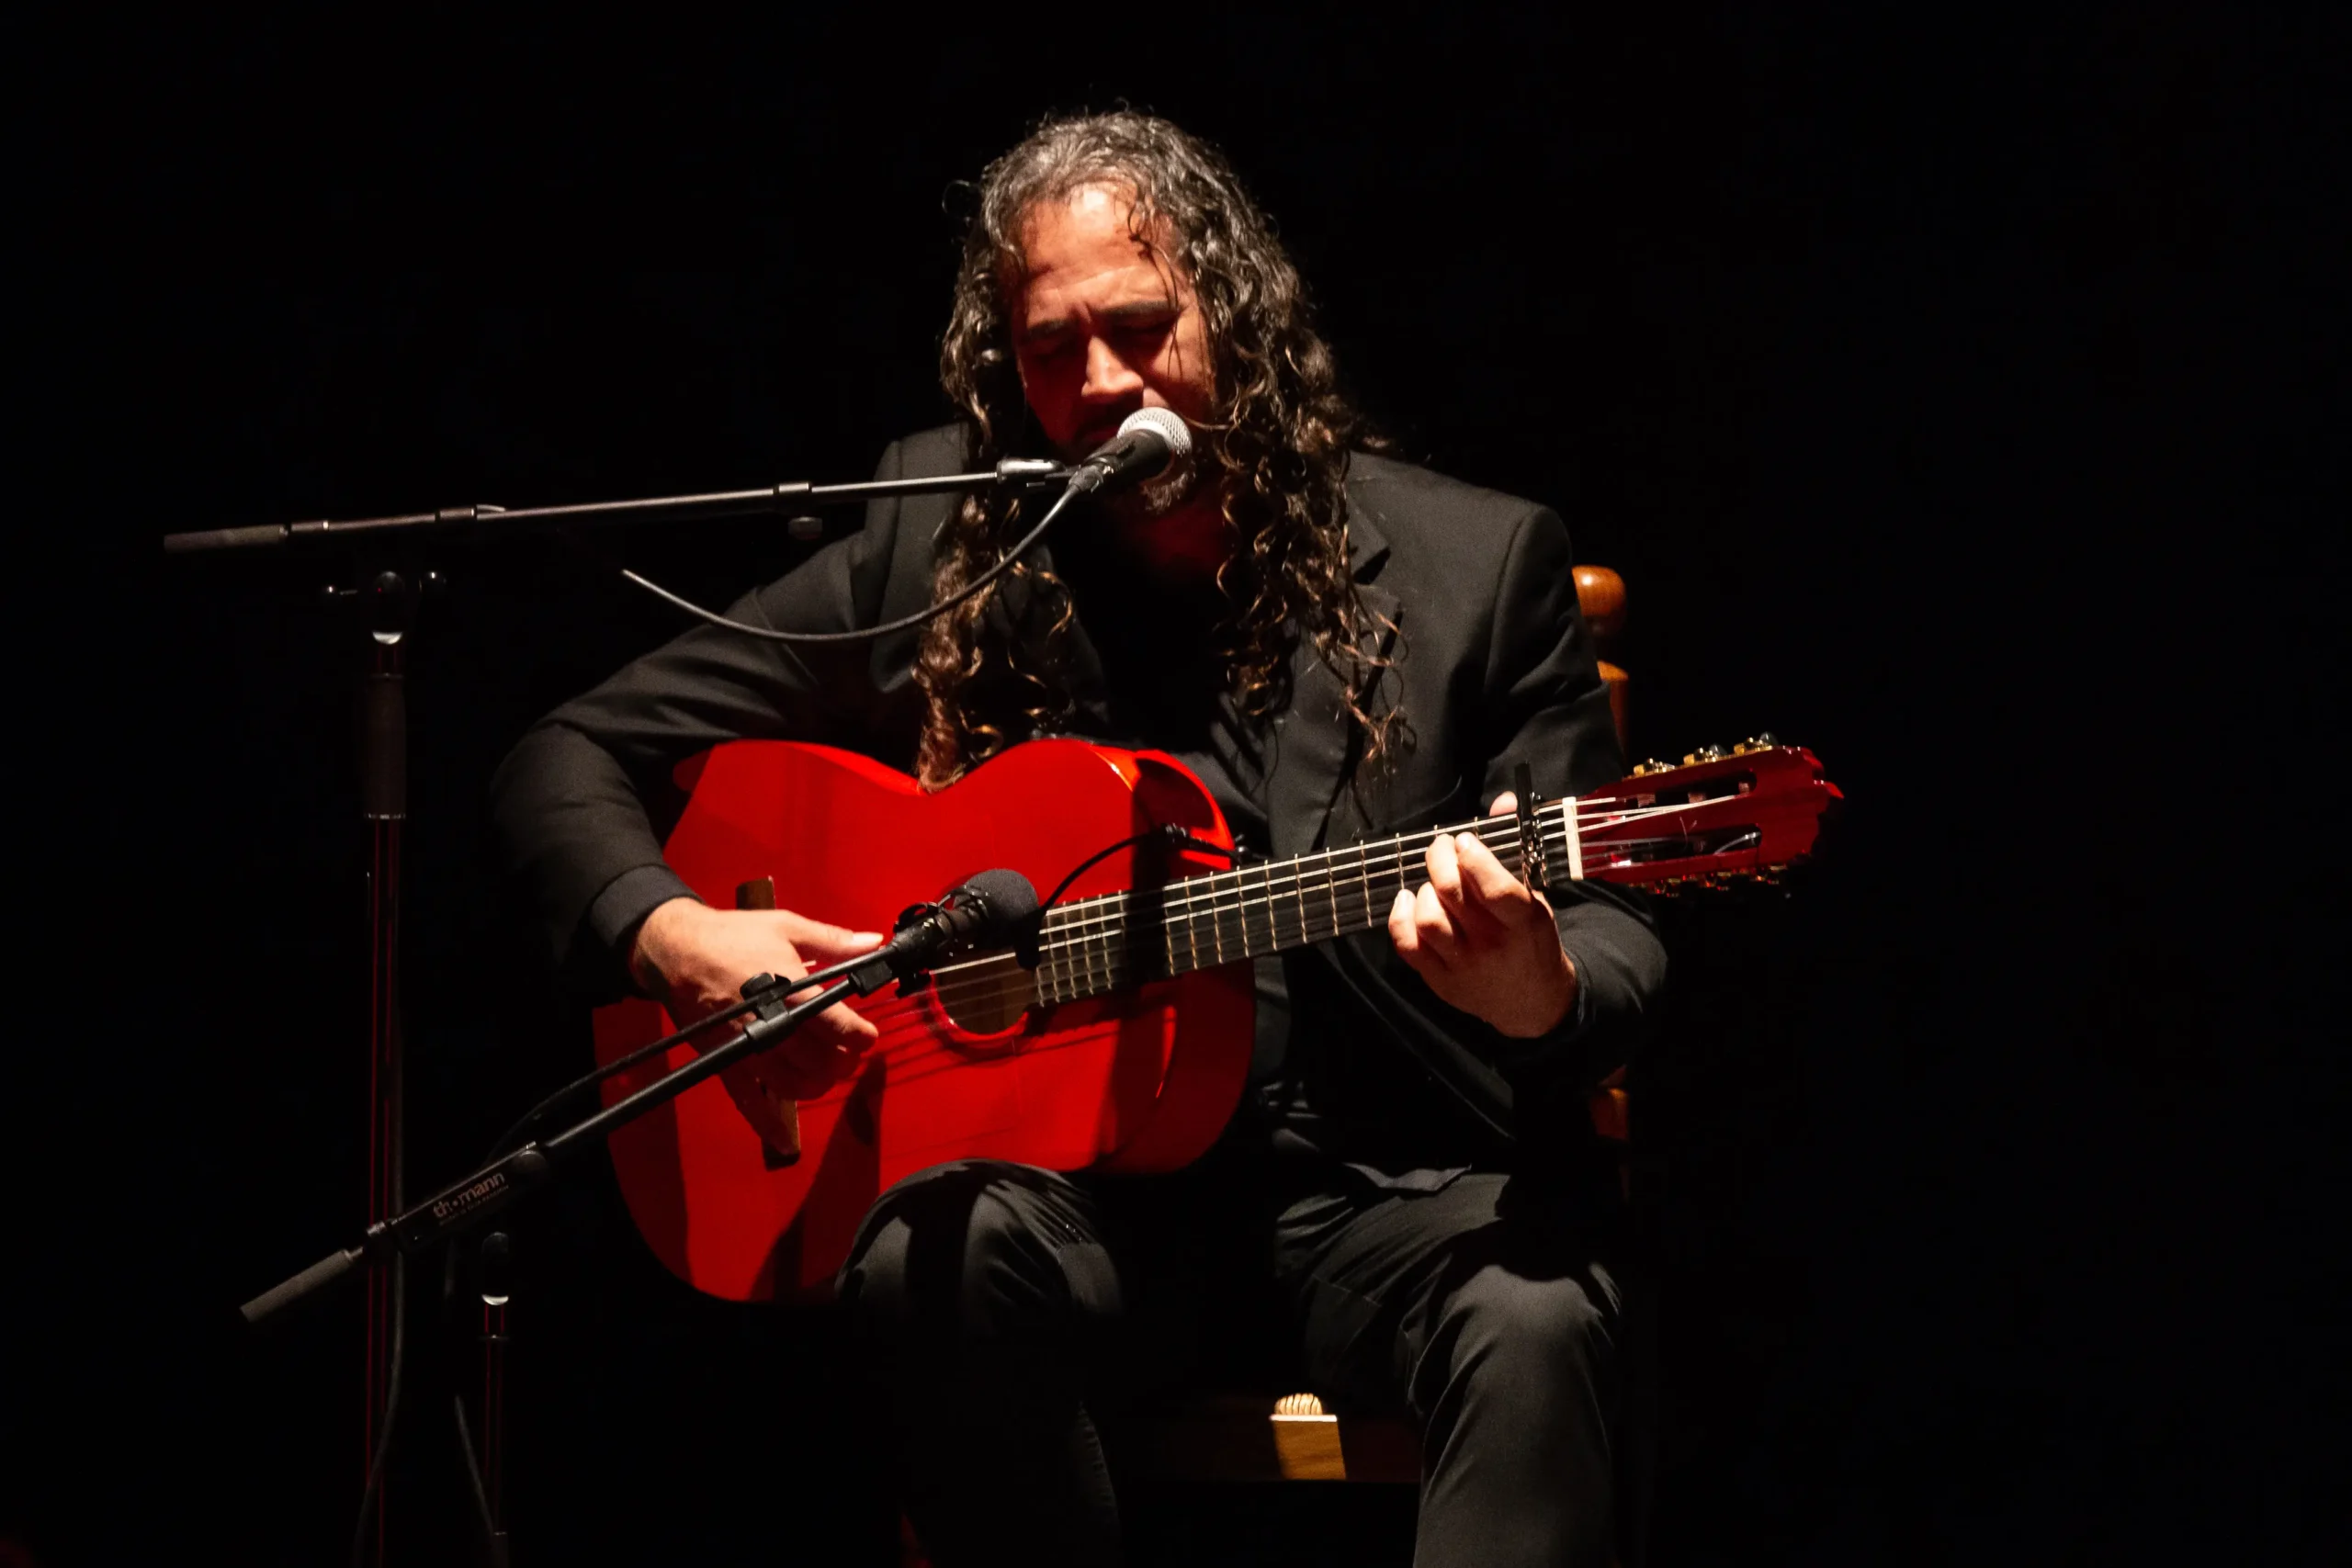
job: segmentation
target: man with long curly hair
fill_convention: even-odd
[[[1566,529],[1549,511],[1381,457],[1341,395],[1293,265],[1221,157],[1166,121],[1128,112],[1050,121],[987,170],[961,263],[942,373],[960,422],[893,446],[883,476],[961,472],[1011,456],[1083,457],[1139,407],[1171,409],[1197,432],[1190,462],[1139,491],[1070,516],[1000,584],[924,626],[854,649],[785,649],[712,627],[691,632],[542,721],[500,772],[495,808],[516,865],[535,886],[559,959],[583,974],[629,979],[685,1021],[731,1003],[749,976],[837,960],[879,941],[783,912],[708,909],[662,861],[656,824],[675,813],[673,764],[721,739],[777,736],[849,746],[944,785],[1009,744],[1057,733],[1173,752],[1207,784],[1245,851],[1283,855],[1513,806],[1505,787],[1522,762],[1545,795],[1577,793],[1622,773],[1604,690],[1577,608]],[[940,1563],[1114,1562],[1118,1519],[1091,1411],[1102,1389],[1255,1371],[1304,1381],[1342,1408],[1398,1407],[1421,1423],[1425,1470],[1417,1561],[1426,1563],[1605,1563],[1612,1548],[1611,1452],[1623,1401],[1621,1286],[1609,1263],[1615,1181],[1578,1109],[1590,1086],[1624,1058],[1663,980],[1664,954],[1637,903],[1587,883],[1550,903],[1464,834],[1434,841],[1419,889],[1399,895],[1385,931],[1257,960],[1257,1044],[1249,1092],[1216,1150],[1174,1177],[1113,1179],[975,1159],[921,1172],[876,1201],[839,1280],[841,1300],[870,1338],[911,1517]],[[869,628],[957,593],[1030,525],[1012,500],[992,495],[877,504],[864,529],[737,605],[735,619],[812,633]],[[875,1031],[839,1008],[729,1083],[746,1116],[773,1136],[778,1095],[813,1096],[848,1073]]]

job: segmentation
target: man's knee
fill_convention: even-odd
[[[1068,1313],[1069,1293],[1057,1243],[1066,1240],[1069,1199],[1062,1178],[1002,1161],[967,1160],[923,1170],[891,1186],[870,1207],[839,1277],[838,1298],[864,1329],[888,1336],[911,1331],[928,1339],[992,1338],[1052,1330]]]
[[[1612,1283],[1599,1269],[1542,1276],[1526,1275],[1492,1262],[1476,1270],[1452,1293],[1444,1307],[1454,1370],[1484,1377],[1506,1387],[1523,1378],[1537,1387],[1553,1386],[1562,1377],[1597,1379],[1613,1364],[1617,1353],[1618,1308]]]

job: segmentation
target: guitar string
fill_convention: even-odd
[[[1175,937],[1183,936],[1191,966],[1201,967],[1200,926],[1206,918],[1213,948],[1231,933],[1246,956],[1329,936],[1377,924],[1374,911],[1414,880],[1413,851],[1427,849],[1417,835],[1363,848],[1363,852],[1337,852],[1319,864],[1305,860],[1181,881],[1141,892],[1161,896],[1159,928],[1171,951]],[[1115,967],[1119,956],[1107,951],[1125,931],[1135,893],[1111,893],[1059,908],[1047,933],[1056,939],[1048,980],[1058,987],[1069,970],[1090,975],[1099,959]],[[1516,818],[1489,818],[1493,826],[1480,835],[1493,851],[1508,853],[1517,850]],[[1539,835],[1544,842],[1566,848],[1566,833],[1555,821]],[[1597,847],[1623,849],[1675,840],[1620,839]],[[1310,899],[1324,905],[1322,912],[1307,909]],[[1295,912],[1283,908],[1288,899],[1298,903]],[[1285,942],[1286,927],[1299,934]],[[1380,893],[1366,897],[1376,880]]]
[[[865,1060],[880,1059],[889,1070],[887,1082],[892,1087],[904,1088],[974,1064],[970,1055],[941,1034],[934,1021],[925,1016],[922,1003],[929,997],[950,1008],[954,1001],[929,988],[908,995],[892,997],[859,1015],[877,1027],[877,1034],[862,1054]],[[1040,1036],[1023,1042],[1010,1030],[1000,1032],[1007,1046],[1001,1059],[1041,1056],[1048,1052],[1078,1048],[1084,1041]],[[1130,978],[1123,972],[1105,975],[1103,988],[1057,999],[1033,996],[1031,1005],[1060,1006],[1098,998],[1122,988]],[[797,1101],[803,1107],[819,1106],[844,1097],[855,1087],[854,1076],[816,1098]],[[1011,953],[996,953],[957,966],[964,969],[1009,968],[1015,963]],[[639,1071],[634,1070],[615,1080],[628,1089]],[[1304,941],[1321,941],[1337,931],[1306,936]],[[968,999],[975,987],[961,987],[962,999]],[[1145,982],[1181,977],[1154,975]],[[683,1044],[672,1050],[691,1050]]]
[[[1231,888],[1235,897],[1193,896],[1189,889],[1208,877],[1190,878],[1146,892],[1183,892],[1162,902],[1162,919],[1155,924],[1166,948],[1182,935],[1188,962],[1170,973],[1211,965],[1201,962],[1200,924],[1215,922],[1210,943],[1229,933],[1246,956],[1379,925],[1381,908],[1413,880],[1418,866],[1396,864],[1394,856],[1358,867],[1325,867],[1320,880],[1310,880],[1313,870],[1285,872],[1277,890],[1270,874],[1261,888]],[[1132,891],[1091,897],[1085,919],[1055,921],[1045,933],[1046,955],[1039,966],[1041,1001],[1062,1001],[1115,987],[1136,965],[1117,945],[1132,927]],[[929,992],[950,1008],[1001,988],[1009,954],[935,968]],[[1516,826],[1496,834],[1491,847],[1508,852],[1516,849]],[[1276,900],[1297,898],[1303,908],[1295,919],[1286,919]],[[1620,847],[1673,840],[1617,840]],[[1375,882],[1379,890],[1367,901],[1363,886]],[[1311,898],[1324,907],[1310,913],[1303,906]],[[1565,842],[1564,835],[1547,834],[1554,842]],[[1099,971],[1104,985],[1091,984]]]
[[[1188,878],[1152,892],[1182,891],[1174,908],[1164,903],[1159,929],[1171,960],[1176,931],[1169,914],[1182,915],[1189,964],[1167,971],[1170,977],[1220,962],[1228,915],[1243,957],[1253,956],[1261,935],[1267,953],[1374,927],[1375,909],[1412,882],[1411,851],[1427,849],[1440,836],[1473,831],[1495,852],[1518,849],[1518,817],[1507,814],[1279,863]],[[1057,1005],[1117,989],[1133,979],[1138,965],[1121,942],[1128,929],[1130,890],[1073,901],[1047,912],[1049,957],[1040,964],[1030,1004]],[[925,992],[948,1010],[1001,987],[1001,976],[975,974],[955,985],[928,987]],[[1598,809],[1578,814],[1620,823],[1690,809],[1687,803],[1623,811]],[[1565,814],[1555,807],[1548,815],[1538,807],[1539,840],[1566,844]],[[1293,940],[1283,942],[1279,898],[1300,900],[1299,919]],[[1203,964],[1197,926],[1204,914],[1212,923],[1211,940],[1217,957]],[[1321,893],[1329,916],[1306,914],[1306,899]],[[1603,846],[1623,848],[1673,840],[1618,840]],[[911,999],[888,1007],[891,1014],[914,1008]],[[982,961],[949,969],[1003,967]],[[1252,914],[1264,915],[1263,931],[1251,925]],[[1374,880],[1385,896],[1365,897]],[[1251,874],[1260,877],[1257,890],[1247,886]],[[871,1021],[884,1011],[876,1008],[862,1015]]]
[[[1493,850],[1517,848],[1517,818],[1505,816],[1300,857],[1287,861],[1207,874],[1166,885],[1167,888],[1186,890],[1188,910],[1198,913],[1204,898],[1216,900],[1229,892],[1240,902],[1297,896],[1297,890],[1319,891],[1324,884],[1308,882],[1310,876],[1344,877],[1359,874],[1347,862],[1391,858],[1417,848],[1424,851],[1438,837],[1475,831]],[[1049,930],[1059,935],[1086,921],[1086,911],[1127,896],[1123,892],[1087,897],[1059,905],[1048,913]],[[1630,823],[1691,809],[1686,805],[1579,816],[1579,837],[1585,836],[1588,822],[1604,826]],[[1556,812],[1543,831],[1546,841],[1566,842]],[[1604,850],[1626,841],[1601,838],[1590,847]],[[1257,888],[1247,885],[1252,875],[1260,879]]]
[[[1146,892],[1162,899],[1163,930],[1172,931],[1181,920],[1197,968],[1199,922],[1204,915],[1212,921],[1211,944],[1221,953],[1225,915],[1238,911],[1243,922],[1237,933],[1248,956],[1253,935],[1247,923],[1253,905],[1262,908],[1272,931],[1280,915],[1274,901],[1287,896],[1304,900],[1313,874],[1323,878],[1314,888],[1333,901],[1343,852],[1327,852],[1324,855],[1185,878]],[[1081,967],[1091,972],[1098,956],[1107,968],[1116,957],[1107,950],[1113,939],[1124,934],[1134,889],[1072,901],[1047,912],[1045,932],[1055,953],[1040,971]],[[1460,829],[1430,829],[1416,835],[1401,835],[1384,845],[1365,846],[1353,856],[1360,863],[1356,880],[1365,878],[1362,866],[1374,851],[1400,862],[1415,840],[1424,849],[1442,832],[1476,830],[1467,826]],[[1517,849],[1517,817],[1486,818],[1490,848],[1510,852]],[[1058,991],[1060,979],[1048,976]],[[1278,873],[1283,889],[1274,888]],[[1254,874],[1258,887],[1248,886]]]
[[[1270,941],[1280,942],[1280,900],[1321,893],[1333,904],[1344,883],[1351,898],[1369,880],[1409,882],[1412,876],[1405,858],[1416,850],[1425,854],[1438,838],[1474,833],[1494,852],[1518,849],[1518,816],[1500,814],[1292,859],[1181,879],[1158,889],[1128,889],[1067,901],[1046,911],[1041,934],[1055,952],[1048,961],[1089,958],[1085,944],[1125,934],[1129,901],[1137,892],[1182,893],[1181,905],[1163,905],[1163,911],[1181,914],[1189,928],[1204,917],[1221,929],[1228,914],[1239,916],[1245,957],[1255,933],[1247,922],[1254,909],[1265,913]],[[1598,801],[1577,796],[1579,835],[1589,824],[1606,828],[1690,809],[1711,801],[1620,808],[1613,798]],[[1565,817],[1556,800],[1536,807],[1540,840],[1566,845]],[[1323,940],[1346,929],[1370,929],[1346,919],[1299,941]],[[1604,850],[1673,840],[1602,840],[1594,847]],[[1356,906],[1358,919],[1369,919],[1369,903]],[[1252,874],[1260,878],[1257,889],[1247,885]]]
[[[1373,910],[1388,899],[1364,897],[1372,881],[1401,890],[1413,880],[1407,856],[1417,847],[1424,855],[1438,837],[1474,833],[1497,853],[1519,848],[1518,816],[1509,813],[1272,863],[1185,878],[1159,889],[1125,890],[1071,901],[1046,911],[1045,932],[1051,956],[1040,964],[1023,1016],[1037,1004],[1058,1006],[1114,992],[1132,981],[1136,965],[1127,952],[1110,950],[1112,940],[1126,935],[1129,900],[1137,893],[1181,892],[1190,968],[1144,976],[1148,981],[1198,972],[1223,961],[1221,943],[1227,914],[1238,916],[1241,957],[1252,956],[1250,919],[1254,908],[1266,915],[1267,952],[1374,928]],[[926,997],[944,1011],[1000,988],[1012,954],[999,953],[935,970],[933,986],[892,998],[859,1015],[878,1029],[864,1055],[911,1065],[931,1053],[954,1057],[936,1067],[894,1075],[892,1082],[906,1084],[960,1066],[969,1059],[941,1038],[921,1006]],[[1702,807],[1714,800],[1628,807],[1578,797],[1577,828],[1616,826]],[[1556,803],[1537,808],[1538,841],[1548,856],[1552,845],[1566,847],[1566,815]],[[1283,943],[1277,898],[1298,898],[1302,916],[1292,942]],[[1201,963],[1197,926],[1204,913],[1212,922],[1218,959]],[[1603,839],[1594,848],[1623,849],[1679,841],[1668,839]],[[1328,925],[1304,912],[1307,896],[1322,893],[1332,916]],[[1025,1055],[1065,1047],[1040,1038],[1012,1050]],[[1159,928],[1172,954],[1172,931],[1165,901]],[[954,987],[938,985],[938,976],[959,972]],[[929,1047],[912,1055],[898,1048],[910,1043]],[[1254,891],[1246,885],[1253,874],[1261,883]],[[1340,913],[1343,882],[1348,912]],[[1102,985],[1095,986],[1098,955]]]
[[[1267,951],[1282,945],[1280,899],[1295,898],[1303,905],[1297,942],[1323,940],[1345,931],[1371,929],[1375,900],[1363,900],[1363,890],[1375,879],[1386,894],[1393,880],[1399,891],[1413,879],[1405,859],[1417,850],[1425,854],[1437,837],[1476,831],[1492,852],[1513,852],[1519,847],[1517,815],[1501,815],[1273,863],[1182,879],[1154,892],[1179,892],[1182,897],[1163,903],[1162,935],[1171,940],[1181,919],[1192,968],[1202,968],[1198,927],[1204,919],[1212,923],[1211,944],[1219,952],[1230,916],[1242,957],[1254,956],[1261,932],[1250,924],[1253,912],[1264,915]],[[1136,889],[1071,900],[1047,911],[1043,934],[1049,953],[1038,968],[1057,993],[1050,1000],[1069,1000],[1113,987],[1128,965],[1109,945],[1127,931],[1130,901]],[[1579,818],[1623,823],[1688,807],[1660,807],[1623,812],[1580,811]],[[1333,914],[1330,925],[1313,924],[1303,916],[1304,901],[1319,893]],[[949,1006],[995,988],[995,980],[986,979],[980,991],[952,990],[934,982],[933,990]],[[1566,846],[1564,818],[1555,802],[1549,811],[1554,829],[1538,833]],[[1091,987],[1097,957],[1108,986]],[[1612,840],[1615,847],[1653,840]],[[1256,890],[1246,886],[1251,874],[1260,879]],[[1339,914],[1341,897],[1347,900],[1348,915]],[[1060,997],[1066,984],[1079,988]]]
[[[1408,857],[1425,852],[1440,835],[1477,830],[1491,851],[1510,853],[1518,850],[1518,818],[1488,818],[1471,827],[1430,829],[1348,850],[1181,880],[1159,888],[1100,895],[1057,908],[1048,918],[1046,935],[1055,940],[1054,962],[1039,965],[1057,994],[1063,987],[1063,971],[1077,967],[1091,980],[1099,957],[1107,974],[1124,967],[1124,953],[1110,951],[1114,941],[1125,936],[1137,891],[1161,901],[1160,929],[1172,967],[1176,934],[1183,934],[1191,967],[1201,967],[1200,924],[1207,919],[1212,950],[1220,961],[1229,924],[1245,957],[1253,955],[1261,934],[1251,918],[1262,914],[1266,949],[1281,946],[1282,899],[1298,901],[1300,941],[1308,941],[1306,904],[1309,895],[1319,895],[1332,914],[1329,936],[1343,929],[1365,929],[1372,918],[1371,884],[1376,874],[1385,891],[1393,880],[1400,889],[1413,878]],[[1345,880],[1351,915],[1340,918],[1338,901]]]
[[[1137,976],[1136,961],[1109,944],[1127,933],[1125,909],[1096,921],[1085,944],[1054,943],[1049,958],[1040,966],[1024,1006],[1060,1004],[1114,990]],[[1387,894],[1411,881],[1409,865],[1400,881],[1394,864],[1373,868],[1381,890],[1367,903],[1351,878],[1342,898],[1327,898],[1325,910],[1302,919],[1288,935],[1280,920],[1270,916],[1261,927],[1249,924],[1252,910],[1227,904],[1212,911],[1254,955],[1261,935],[1268,952],[1377,927],[1382,906],[1394,902]],[[896,999],[864,1010],[861,1016],[872,1021],[929,996],[948,1011],[1001,989],[1014,973],[1012,954],[998,953],[934,969],[933,984],[899,1001]],[[1214,964],[1197,962],[1199,942],[1188,940],[1186,957],[1196,961],[1165,974],[1168,978]],[[1177,932],[1172,920],[1159,924],[1164,946]],[[1145,977],[1163,977],[1156,965]],[[1248,930],[1235,930],[1235,916]]]
[[[1075,944],[1060,940],[1050,940],[1051,956],[1039,965],[1028,1006],[1043,1001],[1057,1005],[1119,989],[1121,978],[1129,967],[1123,954],[1107,951],[1109,938],[1125,934],[1125,893],[1098,896],[1058,907],[1048,912],[1047,920],[1080,903],[1101,908],[1114,902],[1120,906],[1117,916],[1085,922],[1100,929]],[[1010,953],[1001,953],[933,971],[933,985],[910,995],[903,993],[858,1014],[882,1032],[866,1048],[868,1057],[880,1050],[888,1058],[890,1034],[896,1032],[936,1043],[929,1021],[921,1016],[921,998],[929,995],[942,1009],[952,1011],[958,1003],[966,1003],[996,991],[1010,976],[1004,971],[1013,961]],[[1400,835],[1385,846],[1396,853],[1397,866],[1379,868],[1377,874],[1383,883],[1403,872],[1403,880],[1409,880],[1409,868],[1402,864],[1403,847],[1417,839],[1431,843],[1440,833],[1453,830],[1440,829],[1415,835]],[[1509,851],[1518,848],[1518,818],[1514,816],[1484,819],[1495,835],[1489,848]],[[1302,927],[1301,942],[1319,940],[1345,930],[1370,930],[1370,905],[1355,906],[1351,888],[1351,908],[1358,909],[1363,924],[1351,924],[1343,920],[1317,934],[1306,934]],[[1083,964],[1084,979],[1073,973],[1066,977],[1069,987],[1086,986],[1064,997],[1065,979],[1046,973],[1051,965],[1069,970],[1073,955]],[[1084,942],[1104,942],[1106,950],[1100,954],[1102,986],[1091,985],[1097,966],[1092,960],[1098,955],[1084,952]],[[1226,912],[1240,913],[1246,925],[1248,910],[1238,905],[1217,907],[1213,894],[1208,908],[1212,918],[1221,920]],[[940,976],[961,970],[953,987],[938,984]],[[1061,939],[1068,933],[1058,926],[1044,933],[1050,939]],[[1212,880],[1205,876],[1169,885],[1172,888]],[[1050,998],[1042,994],[1046,984],[1052,986],[1056,994]],[[1248,949],[1246,928],[1241,933],[1246,956]],[[1198,942],[1193,942],[1193,956],[1198,960]],[[692,1050],[690,1045],[682,1044],[673,1050]],[[1188,906],[1199,902],[1188,897]],[[1193,969],[1207,967],[1195,962]],[[624,1080],[634,1075],[621,1075]],[[1213,874],[1221,877],[1231,874]]]
[[[1241,956],[1370,928],[1379,923],[1379,908],[1412,881],[1418,867],[1396,864],[1394,852],[1377,863],[1285,869],[1276,888],[1272,867],[1250,868],[1267,874],[1258,889],[1243,886],[1198,896],[1190,890],[1210,877],[1188,878],[1146,893],[1181,893],[1162,902],[1162,918],[1157,924],[1166,944],[1183,935],[1190,967],[1201,967],[1200,924],[1213,921],[1210,945],[1228,933],[1244,950]],[[1084,987],[1093,970],[1125,972],[1133,964],[1112,947],[1130,928],[1132,891],[1090,897],[1083,919],[1051,919],[1077,906],[1062,905],[1050,913],[1041,975],[1054,994],[1039,1000],[1066,1000],[1095,990],[1059,995],[1073,984]],[[936,968],[932,992],[950,1006],[999,987],[994,974],[962,976],[976,961]],[[1515,821],[1494,834],[1490,847],[1509,853],[1517,848]],[[1286,919],[1278,900],[1299,899],[1303,909],[1295,920]],[[1367,902],[1363,892],[1366,882],[1377,882],[1380,890]],[[1325,908],[1310,914],[1302,907],[1312,897]],[[1619,847],[1674,840],[1616,840]],[[1564,834],[1549,833],[1546,839],[1564,844]],[[1284,942],[1285,927],[1297,934]]]

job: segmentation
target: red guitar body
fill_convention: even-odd
[[[995,1157],[1059,1169],[1170,1170],[1190,1162],[1214,1143],[1238,1100],[1250,1058],[1254,1006],[1250,968],[1245,964],[1193,972],[1113,995],[1029,1010],[1009,1028],[976,1031],[951,1016],[935,994],[885,991],[852,1004],[881,1032],[855,1077],[799,1108],[802,1157],[779,1168],[718,1081],[704,1082],[609,1138],[619,1182],[636,1224],[665,1266],[701,1292],[733,1300],[822,1295],[876,1195],[902,1177],[956,1157]],[[1168,822],[1229,847],[1227,826],[1200,783],[1170,758],[1054,739],[1015,747],[940,794],[925,794],[908,777],[856,754],[798,744],[738,742],[714,750],[681,770],[692,799],[664,850],[668,862],[709,905],[732,908],[739,883],[772,876],[777,906],[849,929],[889,931],[907,905],[936,897],[978,870],[1009,867],[1045,892],[1101,847]],[[1074,884],[1072,897],[1220,869],[1223,860],[1141,845],[1106,859]],[[657,1005],[641,999],[601,1010],[594,1020],[598,1061],[609,1062],[674,1027]],[[693,1058],[682,1045],[605,1083],[607,1104]]]

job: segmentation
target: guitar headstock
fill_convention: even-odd
[[[1575,798],[1576,828],[1583,874],[1589,879],[1652,886],[1662,893],[1747,881],[1770,882],[1813,852],[1825,820],[1842,795],[1810,750],[1780,744],[1768,733],[1730,748],[1710,747],[1688,754],[1679,765],[1645,761],[1622,782]]]

